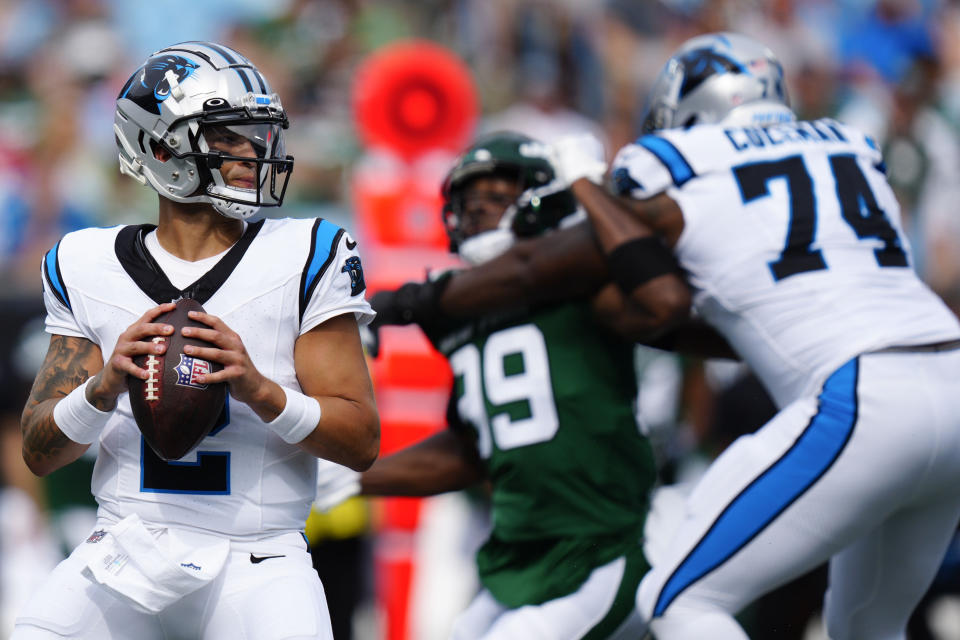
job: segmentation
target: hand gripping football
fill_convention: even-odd
[[[211,346],[208,342],[182,336],[181,329],[186,326],[207,327],[187,317],[188,310],[203,311],[202,305],[192,299],[180,299],[175,309],[156,318],[153,322],[171,324],[174,328],[173,335],[152,337],[153,342],[168,341],[165,353],[136,356],[134,363],[151,373],[148,379],[141,379],[131,376],[127,378],[132,412],[138,426],[148,445],[162,460],[178,460],[192,450],[215,426],[223,410],[227,391],[226,383],[201,384],[196,381],[196,375],[218,371],[222,365],[193,357],[184,353],[184,345]]]

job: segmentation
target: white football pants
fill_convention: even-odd
[[[324,592],[302,535],[293,533],[253,542],[233,542],[225,567],[211,583],[186,596],[155,615],[142,613],[81,574],[96,548],[95,544],[81,543],[68,558],[61,562],[31,598],[17,619],[12,640],[164,640],[172,638],[198,640],[236,640],[241,637],[262,640],[333,640]]]
[[[632,603],[639,573],[628,571],[626,556],[622,556],[594,570],[580,588],[568,595],[536,605],[531,605],[510,609],[501,604],[485,589],[478,594],[467,608],[455,621],[450,640],[578,640],[585,637],[612,640],[635,640],[645,637],[646,627]],[[629,612],[623,617],[624,604]]]
[[[760,596],[830,559],[830,582],[824,611],[831,640],[903,640],[907,619],[933,579],[960,517],[960,349],[952,351],[866,354],[847,362],[828,378],[818,395],[795,400],[756,433],[739,438],[713,463],[687,500],[685,515],[667,551],[640,583],[638,605],[658,640],[739,640],[748,637],[731,616]]]

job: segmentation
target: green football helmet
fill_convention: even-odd
[[[572,193],[556,181],[556,175],[548,156],[548,146],[520,133],[503,131],[489,134],[480,138],[460,156],[446,177],[442,187],[444,224],[449,238],[451,251],[462,253],[461,249],[467,238],[463,230],[463,189],[473,179],[486,176],[504,177],[517,181],[522,193],[505,211],[495,231],[509,232],[510,238],[534,236],[557,226],[561,220],[577,211],[578,205]]]

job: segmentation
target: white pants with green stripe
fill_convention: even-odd
[[[627,558],[622,556],[594,570],[580,588],[568,595],[536,605],[531,605],[510,609],[501,604],[486,590],[482,590],[455,622],[450,640],[578,640],[583,639],[636,640],[645,636],[646,626],[635,609],[634,598],[640,576],[628,570]]]

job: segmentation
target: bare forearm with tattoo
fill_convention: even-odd
[[[90,446],[73,442],[60,429],[54,421],[53,412],[56,403],[98,371],[102,362],[100,349],[89,340],[53,334],[45,360],[36,377],[21,418],[21,427],[23,439],[22,450],[24,459],[30,469],[39,475],[44,475],[65,465],[79,457]],[[101,407],[92,403],[102,410],[109,410],[113,407]]]

